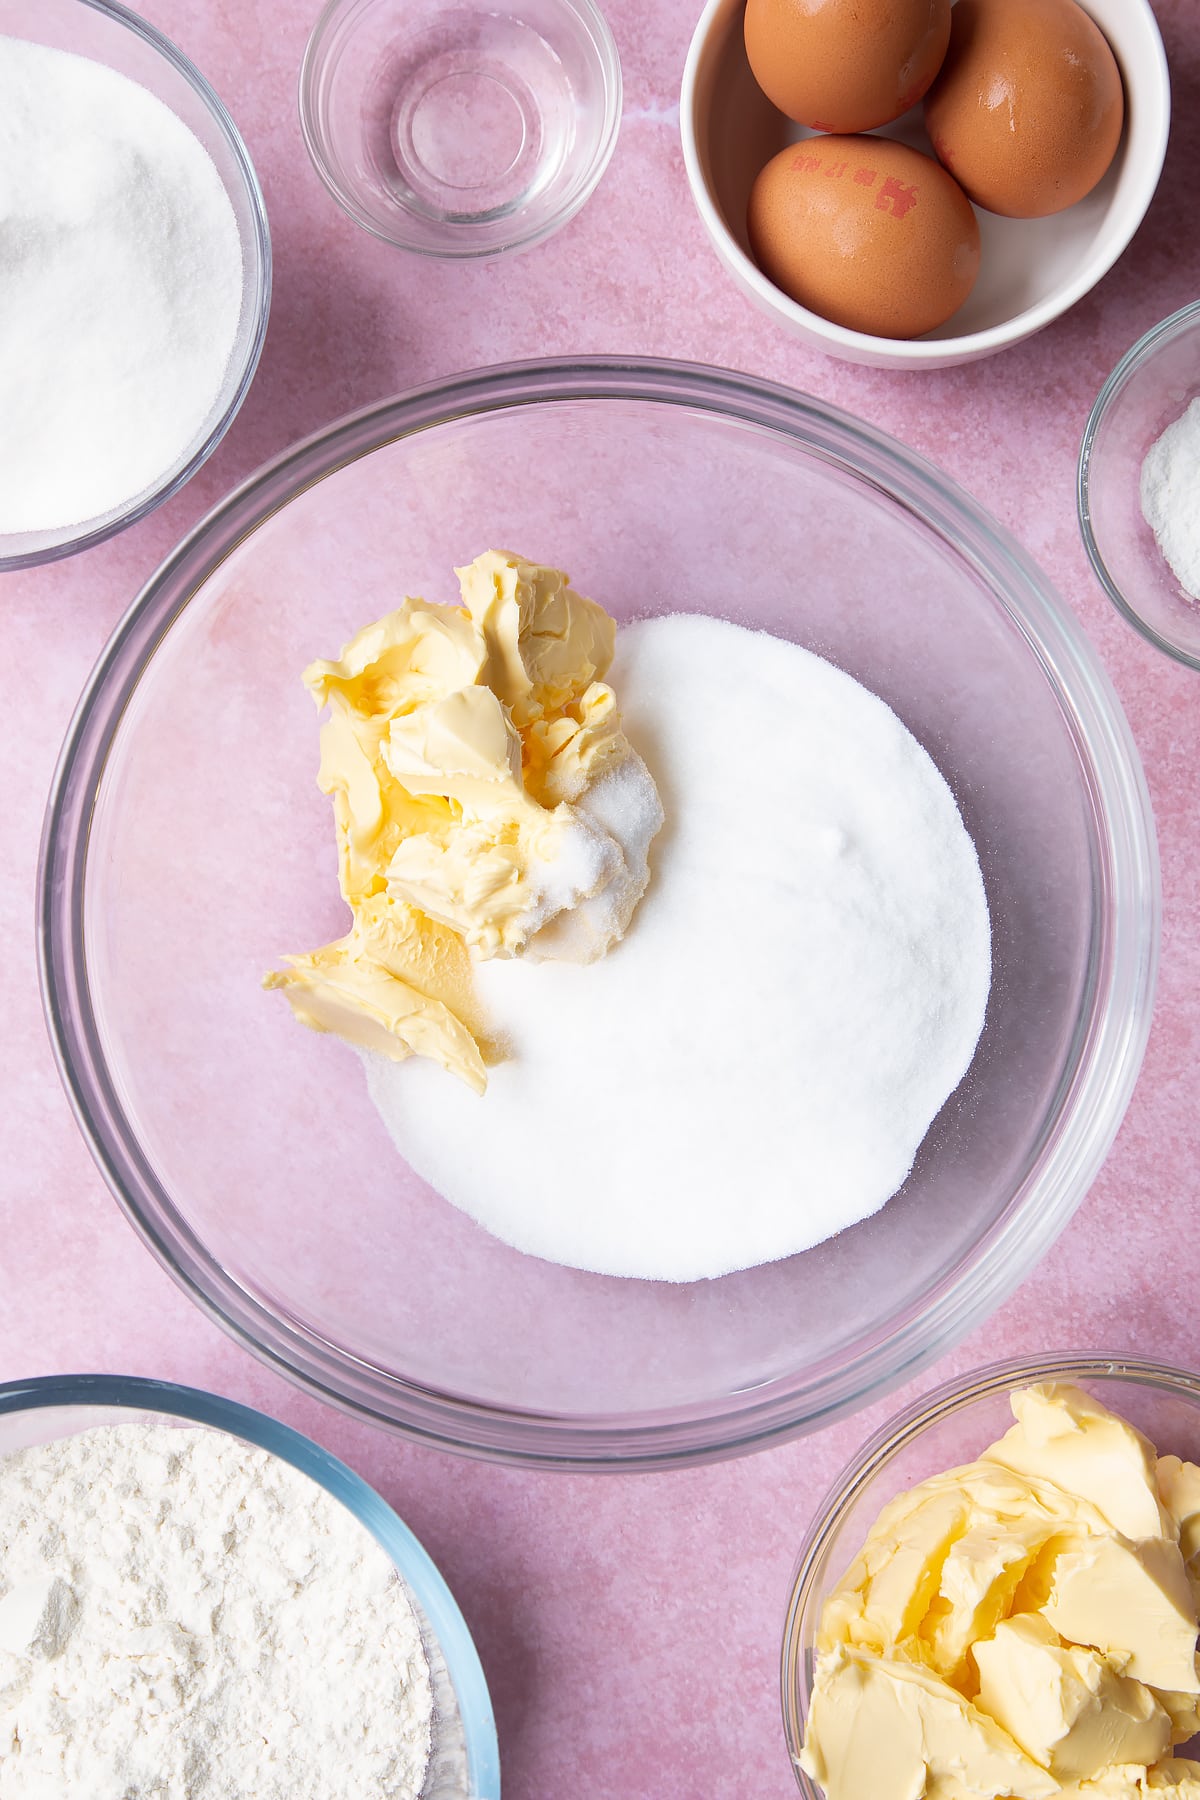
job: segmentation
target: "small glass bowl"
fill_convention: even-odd
[[[329,0],[310,36],[300,72],[300,118],[306,144],[318,174],[342,209],[365,230],[398,247],[448,259],[485,256],[533,245],[575,215],[600,179],[614,148],[621,113],[621,67],[611,31],[592,0],[523,0],[515,13],[475,0]]]
[[[883,1507],[897,1495],[932,1475],[972,1461],[1013,1423],[1008,1399],[1015,1390],[1036,1382],[1067,1382],[1084,1386],[1097,1400],[1138,1427],[1162,1453],[1172,1452],[1187,1460],[1200,1460],[1200,1375],[1136,1358],[1094,1354],[1007,1361],[974,1370],[920,1398],[875,1434],[847,1467],[823,1502],[800,1550],[783,1639],[781,1681],[784,1727],[795,1776],[804,1800],[823,1800],[823,1791],[798,1765],[811,1698],[817,1629],[825,1601],[862,1545]]]
[[[171,109],[199,140],[221,177],[236,217],[243,262],[242,300],[237,332],[221,389],[191,446],[148,489],[99,516],[56,529],[0,535],[0,573],[60,559],[104,541],[146,515],[185,485],[217,447],[242,405],[256,370],[267,331],[272,281],[272,259],[265,203],[247,148],[226,108],[200,72],[173,44],[146,21],[113,0],[0,0],[0,37],[8,36],[71,52],[112,69],[140,85]]]
[[[1193,669],[1200,669],[1200,601],[1188,596],[1167,562],[1142,511],[1140,491],[1141,466],[1150,447],[1200,393],[1200,304],[1198,300],[1179,310],[1145,334],[1121,360],[1104,385],[1092,409],[1082,441],[1078,473],[1078,512],[1084,544],[1100,583],[1126,619],[1156,647]]]
[[[484,1674],[464,1620],[441,1575],[418,1540],[372,1488],[342,1462],[293,1429],[261,1413],[211,1393],[159,1381],[108,1375],[43,1377],[0,1385],[0,1479],[3,1483],[3,1457],[18,1450],[57,1441],[97,1427],[128,1423],[207,1427],[259,1447],[310,1478],[347,1509],[379,1544],[394,1564],[419,1623],[431,1677],[434,1700],[431,1755],[422,1800],[500,1800],[499,1762],[494,1720]]]

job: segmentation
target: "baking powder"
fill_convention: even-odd
[[[1158,546],[1181,587],[1192,599],[1200,599],[1200,396],[1153,443],[1143,462],[1140,485],[1142,512],[1155,534]]]
[[[230,1436],[200,1429],[129,1423],[92,1430],[0,1459],[0,1794],[7,1800],[414,1800],[421,1790],[430,1750],[431,1684],[417,1620],[388,1555],[342,1505],[291,1466]]]

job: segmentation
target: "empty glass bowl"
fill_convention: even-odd
[[[812,1690],[817,1628],[824,1603],[861,1547],[882,1508],[898,1494],[933,1475],[972,1461],[1013,1423],[1008,1397],[1017,1389],[1036,1382],[1065,1382],[1084,1386],[1099,1402],[1137,1426],[1163,1454],[1171,1452],[1186,1460],[1200,1460],[1200,1375],[1142,1360],[1093,1354],[1008,1361],[971,1372],[919,1399],[867,1441],[828,1494],[803,1543],[796,1569],[783,1642],[782,1695],[785,1730],[797,1783],[806,1800],[823,1800],[822,1791],[798,1766]]]
[[[485,1678],[465,1622],[439,1571],[417,1539],[371,1487],[339,1460],[302,1435],[270,1417],[215,1394],[163,1382],[108,1374],[41,1378],[0,1384],[0,1486],[3,1482],[3,1456],[17,1450],[53,1442],[97,1427],[131,1423],[179,1426],[195,1425],[230,1434],[279,1458],[322,1487],[373,1536],[393,1562],[419,1623],[432,1681],[434,1708],[430,1764],[420,1800],[498,1800],[500,1788],[495,1726]]]
[[[243,140],[224,105],[194,65],[149,23],[113,0],[0,0],[0,34],[66,50],[111,68],[149,91],[181,119],[208,153],[226,189],[237,223],[243,262],[242,299],[237,331],[220,392],[188,449],[148,489],[102,515],[58,529],[0,535],[0,571],[44,563],[102,542],[154,509],[182,487],[213,452],[239,410],[253,379],[266,335],[271,296],[271,249],[263,195]]]
[[[342,422],[270,466],[211,515],[151,580],[106,649],[70,730],[47,817],[39,931],[49,1023],[71,1099],[105,1176],[144,1238],[192,1295],[242,1340],[321,1395],[418,1438],[486,1456],[572,1467],[657,1466],[736,1453],[843,1414],[947,1348],[1018,1282],[1072,1214],[1105,1154],[1132,1090],[1148,1027],[1158,940],[1157,860],[1144,778],[1118,703],[1084,635],[1021,550],[967,496],[893,440],[822,403],[747,377],[663,361],[529,363],[449,379]],[[905,1187],[879,1214],[804,1255],[714,1280],[678,1285],[593,1276],[519,1254],[440,1199],[396,1155],[350,1047],[304,1030],[259,983],[285,949],[324,942],[344,928],[328,802],[317,790],[318,723],[299,671],[410,594],[457,600],[452,567],[496,544],[561,567],[620,620],[675,611],[717,614],[803,643],[846,669],[895,708],[950,781],[979,852],[993,921],[994,980],[985,1029],[970,1072],[933,1125]],[[601,1158],[618,1118],[602,1120],[579,1156]],[[757,1180],[755,1142],[746,1142],[745,1182]],[[705,1155],[705,1120],[684,1154]]]
[[[1184,307],[1148,332],[1121,360],[1100,392],[1085,428],[1078,469],[1078,509],[1084,544],[1098,578],[1124,617],[1153,645],[1191,667],[1200,670],[1200,600],[1187,594],[1165,559],[1141,507],[1141,475],[1146,454],[1159,437],[1200,395],[1200,300]],[[1180,498],[1196,512],[1200,497],[1194,491]]]
[[[523,0],[516,10],[465,0],[330,0],[310,35],[300,75],[300,115],[305,141],[318,173],[338,204],[361,226],[398,247],[447,258],[485,256],[537,243],[572,217],[598,183],[615,145],[621,110],[621,66],[608,24],[592,0]]]

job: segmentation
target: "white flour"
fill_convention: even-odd
[[[241,247],[233,208],[213,162],[196,137],[168,107],[133,81],[89,59],[0,35],[0,534],[49,531],[89,521],[133,501],[181,462],[197,440],[221,391],[239,323],[242,283]]]
[[[347,1510],[290,1465],[218,1432],[131,1423],[91,1431],[0,1459],[0,1793],[4,1800],[393,1800],[415,1800],[421,1789],[430,1747],[431,1687],[419,1627],[389,1558]]]
[[[626,938],[593,966],[496,960],[475,965],[476,990],[513,1053],[489,1071],[489,1090],[480,1098],[430,1063],[367,1058],[369,1090],[402,1154],[439,1192],[509,1244],[552,1261],[609,1274],[683,1281],[712,1276],[800,1252],[876,1211],[903,1182],[930,1123],[966,1071],[982,1028],[990,980],[990,926],[979,864],[949,788],[927,754],[881,701],[833,666],[793,645],[716,620],[677,616],[621,628],[612,675],[628,736],[651,769],[667,818],[651,850],[652,881]]]
[[[1144,517],[1153,530],[1160,550],[1182,588],[1194,599],[1200,599],[1200,397],[1196,397],[1181,416],[1165,429],[1146,455],[1141,472],[1141,504]]]

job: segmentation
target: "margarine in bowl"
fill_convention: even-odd
[[[1200,1533],[1200,1468],[1157,1454],[1146,1438],[1077,1387],[1048,1383],[1020,1390],[1011,1397],[1016,1424],[972,1464],[930,1477],[886,1506],[820,1615],[814,1688],[801,1764],[832,1800],[913,1800],[917,1797],[1043,1800],[1062,1794],[1102,1800],[1136,1800],[1153,1791],[1200,1799],[1200,1764],[1171,1754],[1200,1730],[1200,1680],[1196,1658]]]
[[[622,730],[614,692],[602,679],[612,662],[616,625],[602,607],[572,590],[563,572],[490,550],[457,572],[463,604],[454,608],[413,599],[356,633],[337,660],[312,662],[304,682],[329,717],[321,732],[320,786],[333,799],[341,890],[354,920],[347,935],[313,952],[288,958],[288,972],[268,974],[265,985],[282,989],[301,1021],[398,1061],[414,1054],[431,1058],[480,1093],[486,1088],[486,1026],[472,988],[472,960],[520,954],[587,963],[622,937],[650,878],[646,851],[664,821],[654,781]]]

